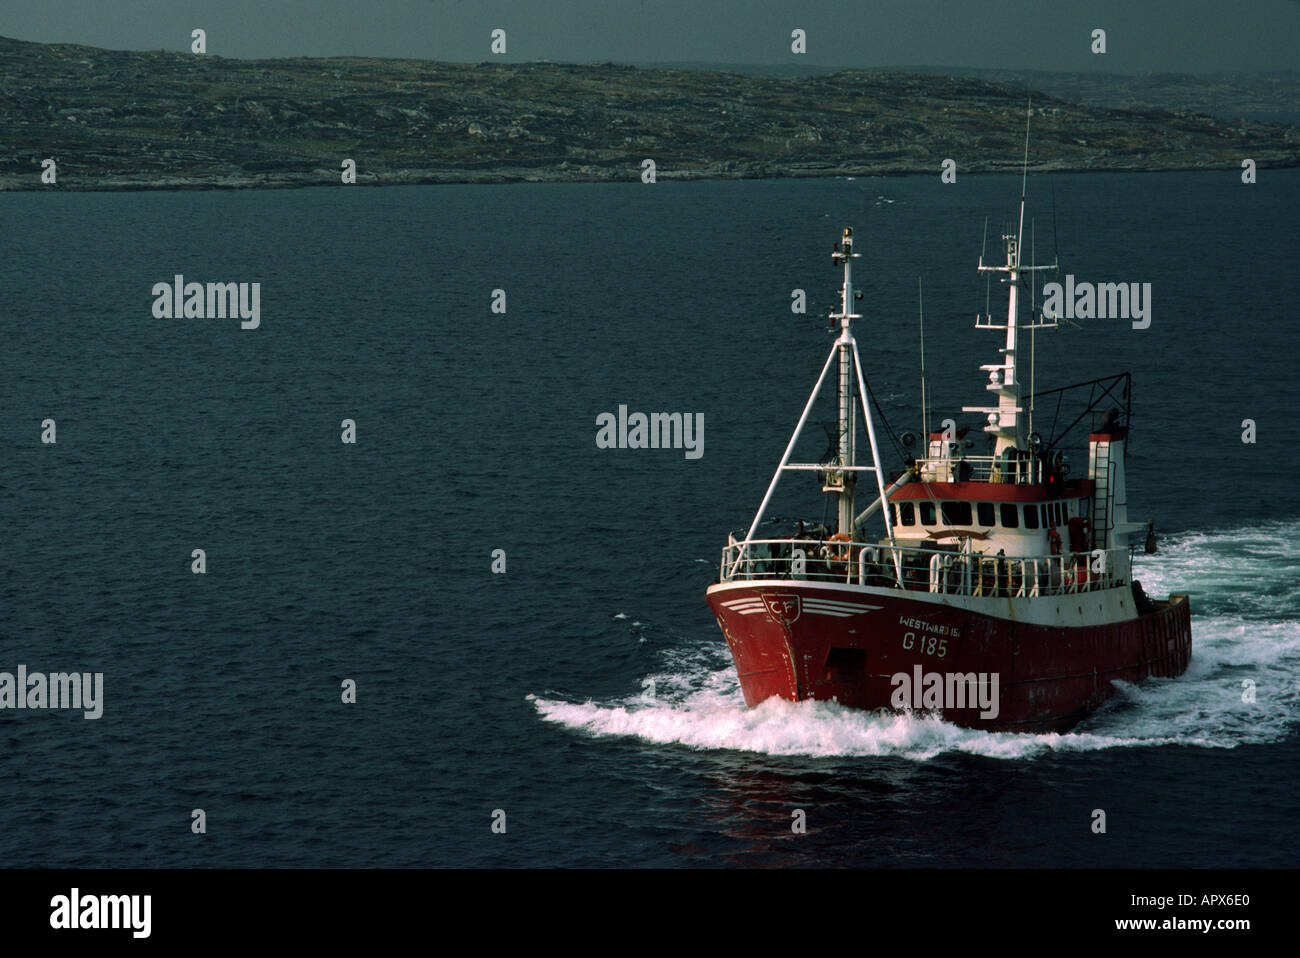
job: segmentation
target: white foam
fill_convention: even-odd
[[[699,646],[665,651],[661,670],[643,679],[638,694],[605,702],[527,696],[543,719],[595,736],[631,736],[648,742],[789,756],[841,757],[890,755],[922,761],[946,752],[966,752],[995,758],[1018,759],[1048,753],[1169,745],[1220,748],[1277,741],[1289,734],[1300,713],[1300,623],[1296,602],[1300,544],[1300,523],[1278,523],[1256,529],[1174,536],[1162,541],[1160,558],[1144,558],[1135,574],[1152,597],[1162,598],[1171,589],[1192,594],[1193,659],[1184,676],[1122,686],[1106,706],[1068,734],[987,733],[960,728],[932,717],[858,711],[827,702],[790,702],[776,698],[746,709],[726,646],[711,636]],[[1243,702],[1244,682],[1254,683],[1254,703]]]

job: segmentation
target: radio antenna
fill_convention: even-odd
[[[921,388],[922,426],[925,444],[925,449],[929,449],[929,437],[927,403],[926,385],[924,337],[923,303],[922,288],[922,279],[918,275],[918,307],[920,330],[920,354]]]

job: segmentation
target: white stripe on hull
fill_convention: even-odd
[[[841,601],[816,597],[801,597],[800,609],[802,613],[839,617],[849,617],[871,611],[878,611],[881,606]],[[761,598],[750,596],[721,603],[723,607],[739,615],[749,615],[767,612],[766,605]]]
[[[912,601],[922,605],[963,610],[1002,620],[1055,627],[1094,626],[1127,622],[1139,617],[1129,585],[1111,589],[1055,596],[1009,598],[988,596],[970,596],[831,582],[779,579],[714,583],[707,591],[708,595],[745,589],[799,595],[803,610],[814,614],[834,615],[850,608],[855,611],[881,608],[844,601],[840,598],[889,598]],[[748,614],[766,611],[760,598],[751,595],[721,603],[730,610]]]

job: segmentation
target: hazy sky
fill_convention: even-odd
[[[765,64],[794,63],[860,67],[918,65],[1136,73],[1155,71],[1198,72],[1300,68],[1300,4],[1293,0],[1252,0],[1242,3],[1189,0],[792,0],[37,0],[0,0],[0,35],[41,42],[72,42],[118,49],[188,50],[193,27],[207,30],[207,53],[242,58],[337,55],[388,56],[475,62],[488,59],[491,29],[507,30],[507,55],[499,59],[621,62],[694,61]],[[798,26],[808,33],[808,52],[801,58],[790,52],[790,32]],[[1107,30],[1107,54],[1090,53],[1092,29]]]

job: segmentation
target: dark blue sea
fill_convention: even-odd
[[[7,195],[0,286],[0,672],[103,672],[102,718],[67,710],[0,710],[0,859],[7,867],[806,866],[1294,867],[1300,857],[1300,518],[1295,247],[1300,171],[1262,171],[1250,187],[1229,172],[1030,176],[1026,246],[1082,281],[1152,283],[1150,328],[1099,318],[1035,335],[1037,389],[1132,371],[1131,518],[1155,520],[1161,550],[1137,569],[1148,594],[1191,593],[1194,659],[1186,676],[1122,688],[1106,707],[1067,735],[982,734],[923,718],[851,712],[829,703],[743,705],[726,646],[703,599],[729,532],[749,525],[832,340],[824,317],[840,282],[828,254],[845,224],[856,227],[861,319],[855,325],[866,373],[894,432],[920,429],[917,278],[922,280],[932,423],[985,401],[983,364],[997,361],[998,334],[973,329],[976,313],[1005,314],[1005,292],[975,271],[982,246],[993,261],[1019,198],[1018,176],[886,178],[636,184],[322,188],[291,191]],[[597,448],[595,418],[619,408],[704,415],[703,451]],[[185,281],[261,283],[259,329],[229,318],[155,318],[153,284]],[[790,480],[782,517],[823,515],[817,488]],[[807,291],[808,314],[790,311],[793,289]],[[806,811],[807,834],[792,833],[792,810]],[[341,443],[342,420],[355,420],[356,444]],[[206,573],[191,572],[193,549],[205,550]],[[1093,834],[1094,809],[1106,811],[1107,833]],[[881,429],[887,469],[900,465]]]

